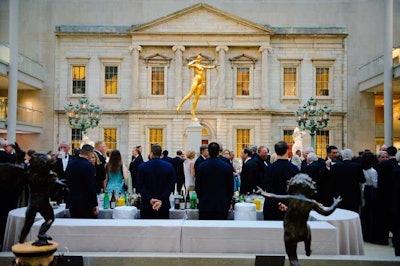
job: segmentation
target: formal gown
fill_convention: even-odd
[[[185,180],[185,188],[188,189],[190,187],[194,187],[195,185],[195,180],[192,176],[190,168],[191,163],[193,163],[192,159],[186,159],[183,163],[184,172]]]
[[[115,193],[122,192],[120,193],[125,193],[124,186],[124,182],[123,177],[122,170],[118,171],[114,173],[109,170],[107,170],[108,178],[107,186],[106,187],[106,191],[110,193],[113,191],[115,191]]]
[[[377,171],[373,168],[368,169],[363,171],[366,181],[364,185],[363,196],[365,203],[361,210],[361,214],[360,216],[362,228],[363,237],[364,241],[372,243],[377,243],[379,240],[377,235],[376,237],[376,230],[379,225],[379,221],[378,210],[379,206],[377,200],[377,182],[378,176]]]

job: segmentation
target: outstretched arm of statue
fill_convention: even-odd
[[[339,195],[339,197],[333,199],[333,203],[330,207],[326,207],[316,201],[313,202],[315,202],[313,206],[313,210],[314,210],[318,213],[322,215],[327,216],[334,212],[334,211],[339,204],[342,200],[342,199]]]

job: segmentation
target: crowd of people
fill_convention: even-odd
[[[400,255],[399,233],[400,219],[400,153],[396,147],[383,145],[377,154],[365,149],[355,157],[350,149],[339,150],[336,146],[327,146],[325,159],[318,157],[312,147],[306,147],[303,151],[299,150],[289,159],[288,155],[289,145],[281,140],[274,145],[274,151],[271,155],[267,146],[250,145],[242,149],[239,161],[232,150],[225,149],[217,142],[200,146],[197,156],[194,150],[185,151],[178,150],[175,157],[168,157],[169,153],[156,144],[152,145],[147,161],[142,158],[142,145],[133,147],[131,159],[127,168],[121,157],[120,151],[116,149],[107,152],[106,143],[102,140],[89,144],[85,144],[77,151],[71,152],[69,142],[61,142],[57,154],[57,162],[55,170],[60,179],[65,179],[69,189],[64,198],[72,218],[96,218],[99,211],[97,196],[102,191],[113,191],[123,193],[134,188],[141,196],[141,219],[168,219],[170,206],[169,195],[175,191],[195,191],[198,198],[199,220],[223,220],[228,218],[228,212],[232,207],[232,200],[237,194],[246,195],[253,193],[259,188],[277,195],[287,195],[287,185],[290,179],[300,172],[310,176],[318,188],[315,200],[324,206],[331,206],[334,198],[342,197],[340,207],[360,214],[364,241],[388,246],[390,231],[396,256]],[[286,205],[275,198],[265,198],[263,210],[265,220],[283,220],[287,209]],[[0,162],[16,163],[12,145],[0,138]],[[35,151],[29,151],[24,164],[29,165],[29,156]],[[2,221],[1,229],[4,231],[6,221]]]

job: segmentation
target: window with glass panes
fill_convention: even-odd
[[[245,148],[250,146],[250,129],[236,129],[236,154],[241,154],[242,150]]]
[[[329,67],[317,67],[316,70],[316,82],[315,80],[316,88],[316,96],[329,96]]]
[[[117,129],[115,128],[104,128],[103,131],[103,138],[105,142],[108,149],[116,149],[117,147]]]
[[[152,144],[157,144],[163,147],[163,128],[150,128],[149,131],[149,149],[148,149],[150,152]]]
[[[165,83],[164,74],[164,67],[160,67],[162,66],[158,67],[152,67],[151,78],[151,94],[154,95],[164,95],[164,87]]]
[[[86,66],[72,66],[72,93],[75,94],[85,94],[86,92],[86,75],[85,70],[86,72]]]
[[[104,94],[117,94],[118,92],[118,66],[105,66],[104,73],[104,80],[105,84],[104,89]]]
[[[285,67],[283,70],[283,82],[284,96],[296,96],[297,94],[297,69],[293,67]]]
[[[236,80],[237,94],[239,96],[248,96],[249,94],[250,73],[250,69],[247,67],[238,67],[237,70],[237,82]]]
[[[293,135],[294,130],[283,130],[283,141],[285,141],[288,145],[289,146],[288,153],[288,157],[291,158],[293,154],[292,153],[292,147],[294,142],[293,138],[292,134]]]
[[[316,146],[315,151],[318,156],[319,157],[324,158],[326,155],[326,149],[329,144],[329,131],[327,130],[318,130],[317,132],[316,130],[315,140]]]
[[[74,149],[79,149],[82,141],[82,130],[80,129],[73,129],[75,128],[71,129],[71,153],[72,153]]]

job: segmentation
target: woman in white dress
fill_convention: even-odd
[[[183,163],[184,172],[185,180],[185,186],[187,191],[194,191],[195,181],[195,173],[194,166],[195,160],[194,162],[195,152],[191,150],[186,153],[186,159]]]

